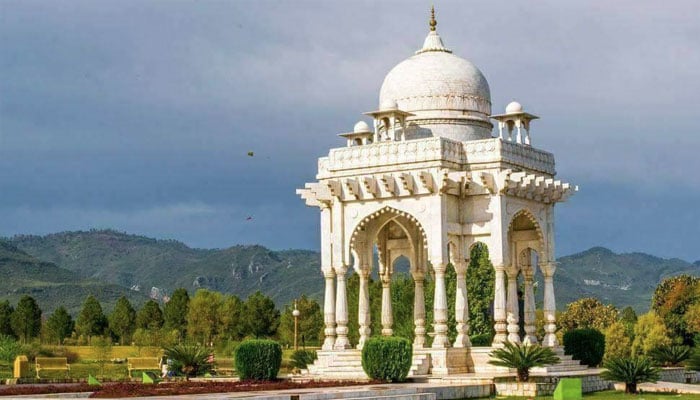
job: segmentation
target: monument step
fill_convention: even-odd
[[[436,400],[438,396],[434,393],[415,393],[411,394],[402,394],[383,396],[378,396],[356,397],[345,399],[348,400],[364,400],[368,399],[387,400]]]

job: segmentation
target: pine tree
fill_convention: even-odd
[[[118,300],[112,313],[109,318],[109,327],[119,340],[120,345],[124,345],[125,342],[129,342],[135,330],[136,313],[129,301],[125,296],[121,296]]]
[[[0,335],[14,337],[16,337],[12,328],[11,319],[14,309],[8,300],[0,302]]]
[[[163,325],[163,314],[157,302],[151,299],[146,302],[138,312],[136,316],[136,328],[139,329],[155,330],[160,329]]]
[[[324,325],[323,317],[319,303],[303,295],[297,300],[297,308],[300,313],[298,320],[298,344],[302,346],[302,337],[303,335],[305,345],[317,345],[322,342]],[[278,332],[278,336],[283,343],[290,345],[294,343],[294,318],[292,313],[294,308],[293,302],[286,306],[281,316]]]
[[[27,343],[31,339],[39,336],[41,329],[41,315],[42,313],[34,298],[25,294],[20,300],[16,308],[11,317],[11,325],[16,336],[20,338],[23,343]]]
[[[86,299],[79,314],[75,325],[76,333],[89,339],[92,336],[104,334],[108,324],[107,318],[104,314],[101,306],[97,299],[90,294]]]
[[[229,295],[225,295],[221,303],[219,312],[220,316],[218,332],[220,338],[237,340],[243,337],[243,332],[241,320],[243,312],[243,303],[237,296]]]
[[[280,312],[276,309],[273,300],[258,291],[249,296],[244,305],[244,324],[246,328],[246,333],[254,336],[257,338],[274,336],[279,325],[280,317]]]
[[[59,306],[48,319],[46,323],[46,327],[48,335],[51,339],[60,345],[66,337],[69,337],[73,331],[74,327],[74,322],[71,316],[63,306]]]
[[[190,299],[187,290],[183,288],[178,288],[173,293],[169,301],[165,305],[163,310],[164,322],[165,328],[170,331],[177,330],[181,338],[186,336],[187,322],[187,317]]]

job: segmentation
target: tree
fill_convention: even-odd
[[[669,329],[672,336],[682,339],[684,344],[693,345],[693,335],[689,331],[685,314],[694,304],[700,303],[700,292],[697,288],[700,284],[700,278],[687,275],[681,275],[664,279],[656,288],[652,300],[652,308],[657,315],[663,319],[664,323]]]
[[[634,338],[631,349],[632,355],[646,355],[652,350],[659,347],[672,345],[672,341],[668,334],[668,330],[661,318],[652,311],[639,317],[638,321],[634,328]]]
[[[136,328],[152,330],[159,330],[163,325],[164,320],[163,318],[163,314],[158,303],[154,300],[150,299],[141,307],[136,316]]]
[[[217,330],[220,338],[238,340],[243,337],[242,321],[241,317],[243,312],[243,303],[237,296],[229,295],[225,295],[220,305],[220,322],[219,320],[220,325]]]
[[[630,356],[631,352],[631,342],[630,337],[627,332],[627,328],[624,322],[618,321],[609,326],[604,332],[605,336],[605,351],[604,360],[608,360],[614,358],[625,358]]]
[[[470,263],[467,270],[467,288],[470,319],[470,335],[488,334],[492,334],[493,330],[493,319],[491,310],[494,297],[494,291],[495,273],[492,265],[489,259],[488,249],[486,245],[482,243],[477,243],[472,249],[470,255]]]
[[[298,344],[302,346],[302,336],[307,345],[311,344],[316,345],[321,343],[323,336],[324,322],[319,303],[303,295],[297,300],[297,309],[299,310],[298,327]],[[294,318],[292,314],[294,308],[292,303],[284,307],[285,308],[281,315],[280,323],[278,334],[281,342],[288,344],[294,344]]]
[[[46,323],[46,327],[49,338],[61,345],[66,337],[69,337],[73,331],[75,325],[71,316],[63,306],[59,306],[48,319]]]
[[[75,327],[78,334],[90,338],[91,336],[102,335],[105,331],[108,325],[107,319],[103,312],[101,305],[93,295],[88,295],[78,316]]]
[[[111,339],[103,336],[100,336],[93,339],[91,343],[95,350],[96,361],[100,368],[100,374],[103,379],[104,377],[104,367],[106,363],[110,360],[112,351],[112,344]]]
[[[618,310],[612,305],[603,305],[597,298],[583,298],[569,304],[566,310],[561,316],[559,323],[564,332],[575,329],[586,328],[593,328],[602,331],[617,321]]]
[[[41,329],[41,317],[42,313],[34,298],[25,294],[19,301],[17,307],[11,316],[11,325],[16,336],[20,338],[23,343],[27,343],[31,339],[39,336]]]
[[[187,319],[190,299],[187,290],[183,288],[178,288],[173,293],[169,301],[165,304],[163,312],[164,321],[164,325],[167,330],[177,330],[181,338],[186,335]]]
[[[219,312],[222,301],[222,297],[221,293],[210,291],[206,289],[199,289],[192,298],[189,304],[187,322],[187,333],[194,339],[206,344],[210,343],[213,337],[217,332],[217,327],[220,326],[220,317]]]
[[[529,379],[529,372],[531,368],[560,363],[560,358],[548,347],[544,347],[537,345],[532,345],[514,344],[509,342],[505,342],[504,347],[493,350],[490,355],[491,359],[487,363],[497,366],[516,369],[518,382],[527,382]]]
[[[633,308],[627,305],[620,313],[620,321],[624,326],[629,337],[633,335],[634,326],[638,319],[637,315]]]
[[[279,325],[280,316],[280,312],[276,309],[273,300],[256,290],[256,292],[249,296],[244,305],[244,319],[245,333],[256,337],[257,338],[274,336]]]
[[[135,329],[136,313],[128,299],[124,295],[118,299],[118,300],[112,313],[109,318],[109,328],[117,337],[121,345],[130,341]]]
[[[14,311],[14,309],[8,300],[0,302],[0,335],[10,336],[16,338],[13,329],[12,331],[11,316]]]

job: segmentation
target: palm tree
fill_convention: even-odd
[[[529,372],[531,368],[560,363],[560,359],[550,348],[537,345],[524,345],[505,342],[503,348],[493,350],[490,354],[491,360],[489,360],[489,364],[515,369],[517,370],[517,382],[527,382],[529,379]]]
[[[209,371],[212,367],[210,352],[204,347],[196,343],[182,343],[164,349],[165,356],[172,361],[173,367],[183,373],[187,378],[204,374]]]
[[[647,354],[651,359],[662,366],[669,367],[675,367],[680,365],[684,361],[690,357],[691,353],[691,348],[687,346],[672,345],[674,346],[661,346],[653,349]]]
[[[656,382],[659,378],[659,368],[655,367],[650,359],[646,357],[642,357],[622,358],[621,357],[608,359],[603,365],[606,370],[601,373],[601,377],[607,380],[625,382],[625,393],[637,393],[637,384],[645,382]]]

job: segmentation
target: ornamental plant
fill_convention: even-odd
[[[313,363],[317,359],[317,355],[316,351],[310,350],[298,350],[291,354],[291,367],[299,369],[306,369],[308,365]]]
[[[245,340],[236,348],[235,355],[235,362],[236,368],[241,380],[276,380],[281,365],[282,357],[282,348],[276,341],[264,339]]]
[[[408,339],[396,337],[376,337],[368,340],[364,345],[362,351],[362,368],[371,379],[389,382],[401,382],[405,380],[410,369],[412,357],[412,347],[411,343]]]
[[[612,381],[625,382],[625,393],[637,394],[637,384],[647,382],[656,382],[659,378],[659,368],[655,367],[649,358],[642,356],[641,357],[621,358],[612,358],[606,361],[603,366],[606,370],[602,372],[600,376],[604,379]]]
[[[489,364],[517,370],[517,382],[527,382],[529,379],[529,372],[531,368],[560,363],[560,359],[550,348],[537,345],[532,345],[514,344],[509,342],[505,342],[504,347],[493,350],[490,354],[491,360],[489,360]]]
[[[184,374],[186,378],[203,375],[211,370],[212,364],[209,360],[210,352],[204,347],[197,343],[183,343],[164,348],[164,355],[173,362],[169,369],[176,374]]]
[[[570,355],[576,360],[580,360],[583,364],[594,367],[600,364],[603,358],[605,351],[605,336],[598,330],[591,328],[585,328],[583,329],[575,329],[565,333],[563,337],[564,347],[565,354]]]
[[[677,345],[673,345],[671,346],[661,346],[653,349],[648,353],[649,357],[659,365],[665,367],[676,367],[691,356],[691,348],[687,346]]]

